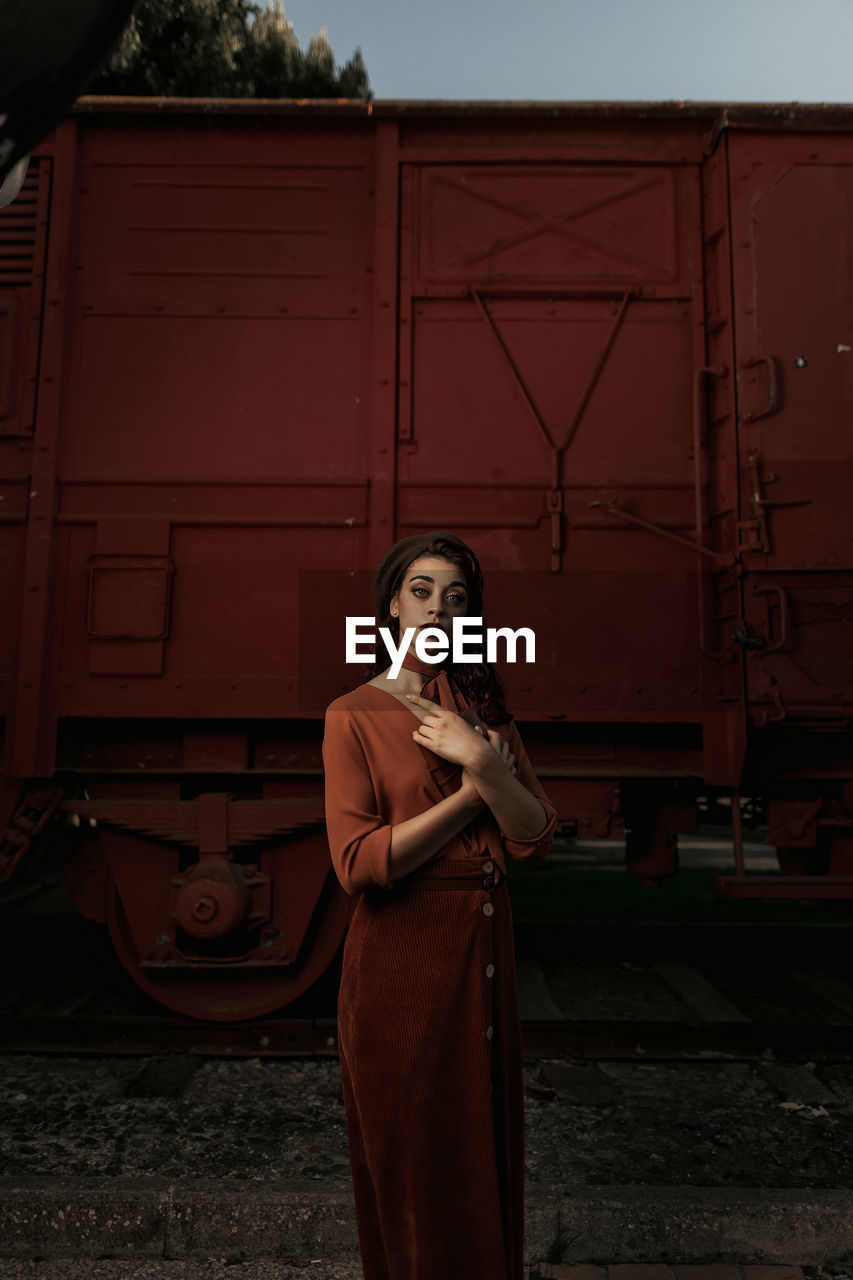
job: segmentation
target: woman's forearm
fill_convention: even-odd
[[[509,838],[520,840],[530,839],[542,832],[549,818],[539,800],[507,768],[495,751],[491,750],[476,764],[468,769],[482,799],[491,811],[502,833]]]
[[[395,881],[417,869],[451,840],[485,807],[485,801],[472,789],[465,788],[446,797],[424,812],[392,826],[389,859],[389,873],[391,880]]]

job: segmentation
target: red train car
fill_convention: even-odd
[[[853,894],[853,754],[851,750],[853,581],[853,284],[853,112],[842,108],[625,104],[240,103],[85,99],[34,156],[23,195],[0,215],[0,724],[3,747],[0,854],[8,878],[58,810],[96,824],[66,874],[81,909],[106,923],[128,969],[164,1005],[205,1018],[251,1017],[289,1002],[329,964],[346,927],[348,908],[332,879],[322,825],[321,719],[326,702],[362,677],[344,662],[344,617],[370,612],[369,573],[396,536],[446,526],[471,541],[487,571],[489,624],[534,628],[537,663],[504,667],[510,702],[566,831],[627,837],[628,868],[653,879],[676,869],[678,831],[692,829],[698,795],[731,798],[736,874],[719,882],[729,893],[821,897]],[[739,795],[762,798],[785,876],[757,877],[743,870]]]

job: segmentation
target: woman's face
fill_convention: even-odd
[[[413,562],[405,572],[400,591],[392,597],[390,604],[392,617],[396,609],[401,637],[409,626],[417,629],[409,648],[413,652],[418,629],[425,627],[439,627],[451,636],[453,617],[467,615],[469,597],[463,573],[458,566],[441,557],[423,556]]]

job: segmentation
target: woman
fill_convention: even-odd
[[[521,1280],[523,1219],[523,1108],[520,1037],[511,916],[505,877],[505,858],[543,858],[550,846],[557,815],[535,778],[491,667],[426,665],[416,656],[413,641],[396,680],[386,670],[328,706],[324,744],[327,825],[333,864],[343,888],[358,898],[345,946],[338,1012],[340,1057],[364,1280]],[[482,615],[482,576],[476,557],[464,542],[448,532],[405,538],[393,547],[377,570],[374,587],[377,622],[392,631],[396,645],[409,627],[437,626],[450,635],[453,616]]]

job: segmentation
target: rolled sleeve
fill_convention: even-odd
[[[557,820],[557,810],[545,794],[533,770],[515,723],[511,721],[506,727],[506,739],[515,757],[518,780],[538,799],[546,815],[546,822],[541,832],[533,837],[522,839],[510,837],[501,831],[501,843],[507,855],[516,860],[540,860],[544,858],[551,847]]]
[[[379,814],[372,779],[364,750],[350,711],[330,707],[326,714],[323,750],[326,824],[332,862],[339,881],[348,894],[355,895],[369,888],[390,888],[392,884],[389,874],[391,827]]]

